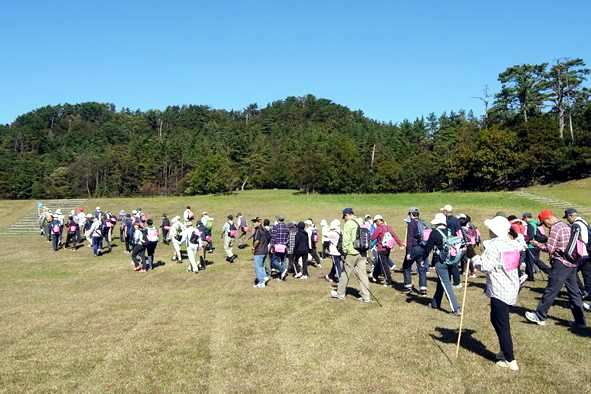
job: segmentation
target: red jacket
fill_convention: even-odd
[[[377,249],[378,253],[386,253],[390,251],[382,245],[383,236],[384,238],[385,233],[389,232],[393,237],[395,241],[398,246],[402,246],[402,242],[396,234],[390,225],[385,224],[381,224],[376,228],[371,237],[371,240],[377,240]]]

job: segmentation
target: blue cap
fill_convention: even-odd
[[[351,208],[344,208],[342,212],[343,213],[343,217],[348,214],[354,214],[353,209]]]

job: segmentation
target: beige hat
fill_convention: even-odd
[[[448,204],[446,205],[442,208],[440,210],[441,212],[445,211],[450,213],[453,212],[453,207],[450,205]]]
[[[381,220],[383,221],[384,219],[382,215],[381,215],[378,214],[374,216],[373,221],[374,222],[378,221],[376,220]]]
[[[497,216],[492,219],[488,219],[484,221],[485,226],[491,230],[497,237],[502,238],[508,238],[508,234],[511,227],[510,223],[505,217]]]
[[[330,229],[335,230],[339,230],[340,228],[340,221],[337,219],[335,219],[331,221],[330,225]]]
[[[432,225],[447,225],[447,220],[446,216],[442,213],[439,213],[435,215],[433,220],[431,222]]]

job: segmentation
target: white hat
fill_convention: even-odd
[[[93,217],[93,215],[91,214],[87,214],[86,217],[88,219],[92,219]]]
[[[384,220],[382,216],[382,215],[381,215],[378,214],[374,216],[373,221],[374,222],[378,220]]]
[[[133,209],[135,210],[131,210],[133,211],[131,212],[133,215],[137,214],[137,210]]]
[[[208,212],[207,211],[203,211],[202,214],[203,216],[208,215]]]
[[[489,228],[497,237],[502,238],[507,238],[511,225],[509,221],[505,217],[497,216],[492,219],[488,219],[484,221],[485,226]]]
[[[330,229],[335,230],[339,230],[340,228],[340,221],[337,219],[335,219],[331,221],[330,225]]]
[[[435,215],[433,220],[431,222],[432,225],[446,225],[447,223],[447,219],[445,215],[441,213],[439,213]]]
[[[467,216],[464,214],[462,213],[455,216],[459,219],[467,219]]]
[[[453,207],[450,205],[449,204],[445,205],[442,209],[441,207],[440,211],[453,212]]]
[[[320,223],[321,226],[327,226],[328,224],[326,220],[324,219],[322,219]]]
[[[313,223],[312,221],[308,219],[309,220],[306,220],[305,219],[304,224],[308,225],[312,225]]]
[[[99,210],[100,212],[101,208],[97,206],[96,209],[98,212]]]

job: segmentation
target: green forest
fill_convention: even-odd
[[[463,190],[498,190],[584,177],[591,175],[591,94],[586,82],[590,71],[582,59],[564,59],[548,63],[511,66],[498,75],[500,90],[494,94],[476,87],[475,102],[482,106],[484,115],[477,117],[470,111],[461,110],[393,123],[378,122],[329,100],[308,95],[276,101],[263,108],[253,104],[240,111],[219,110],[200,105],[170,106],[163,110],[135,111],[106,103],[87,103],[46,106],[20,116],[9,125],[0,125],[0,197],[9,199],[196,194],[220,193],[244,189],[285,188],[324,193],[379,192],[419,192]]]

